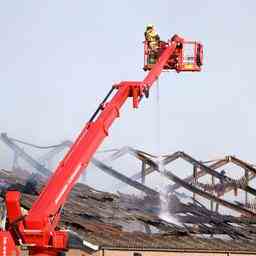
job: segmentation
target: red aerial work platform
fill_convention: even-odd
[[[186,71],[200,71],[203,63],[203,47],[201,43],[194,41],[186,41],[175,34],[171,39],[166,42],[160,40],[159,46],[156,52],[152,51],[149,46],[147,42],[148,41],[144,41],[144,70],[146,71],[151,70],[155,63],[155,54],[159,58],[165,50],[167,48],[171,45],[174,40],[181,42],[177,46],[175,50],[170,57],[164,66],[163,70],[176,70],[177,72]]]

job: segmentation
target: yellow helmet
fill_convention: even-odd
[[[152,24],[147,24],[146,29],[153,28],[154,28],[154,25]]]

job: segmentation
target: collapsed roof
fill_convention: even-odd
[[[73,190],[68,201],[65,206],[62,215],[60,227],[68,228],[76,232],[84,239],[92,244],[105,247],[144,248],[210,249],[231,250],[255,250],[256,226],[255,228],[256,219],[251,218],[227,216],[212,212],[199,203],[182,203],[178,197],[173,195],[169,198],[170,212],[173,217],[174,222],[170,222],[159,217],[160,198],[153,195],[140,196],[121,194],[114,194],[98,191],[83,184],[77,184]],[[23,177],[18,177],[15,173],[2,170],[0,174],[2,193],[2,197],[6,188],[24,191],[26,181]],[[36,198],[33,191],[22,192],[21,203],[24,209],[29,209]],[[37,193],[41,190],[43,184],[39,182],[36,186]],[[231,244],[229,238],[233,239]]]

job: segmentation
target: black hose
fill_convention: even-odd
[[[112,93],[115,88],[114,85],[107,94],[96,110],[93,114],[89,120],[89,122],[92,122],[102,108],[104,104]]]

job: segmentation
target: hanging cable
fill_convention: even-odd
[[[156,113],[156,133],[157,151],[157,155],[160,156],[161,154],[161,129],[160,106],[160,94],[159,77],[156,81]]]
[[[30,143],[20,140],[9,137],[7,137],[11,140],[18,143],[32,147],[40,149],[45,149],[56,148],[64,145],[63,144],[63,143],[58,144],[49,146],[40,146]]]

